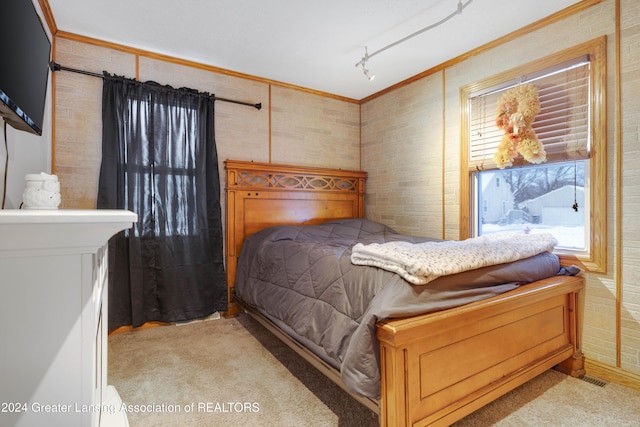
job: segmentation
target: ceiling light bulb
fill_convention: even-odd
[[[364,73],[366,77],[367,77],[369,81],[371,81],[375,79],[375,74],[370,74],[368,69],[364,69]]]

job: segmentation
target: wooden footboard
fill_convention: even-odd
[[[441,312],[404,319],[381,322],[378,326],[377,336],[380,342],[381,382],[380,419],[382,426],[404,426],[449,425],[548,369],[559,364],[562,371],[578,376],[583,374],[583,358],[580,350],[578,300],[579,293],[583,287],[583,279],[576,277],[555,277],[530,284],[496,297]]]

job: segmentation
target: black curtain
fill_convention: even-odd
[[[97,208],[127,209],[138,214],[138,221],[133,227],[114,236],[109,243],[109,330],[125,325],[139,326],[150,321],[172,322],[194,319],[227,309],[227,291],[223,260],[223,242],[220,200],[220,185],[217,156],[214,138],[214,99],[212,95],[188,89],[176,89],[151,82],[140,82],[104,73],[103,82],[103,143]]]

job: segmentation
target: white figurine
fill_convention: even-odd
[[[26,187],[23,193],[23,204],[22,208],[27,209],[57,209],[61,201],[60,192],[60,184],[57,176],[42,172],[39,174],[29,174],[25,175]]]

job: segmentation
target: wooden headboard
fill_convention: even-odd
[[[335,219],[364,217],[364,203],[366,172],[254,162],[225,160],[226,178],[226,264],[229,305],[227,315],[236,315],[238,307],[232,301],[237,262],[244,239],[254,233],[270,226],[293,224],[316,224]]]

